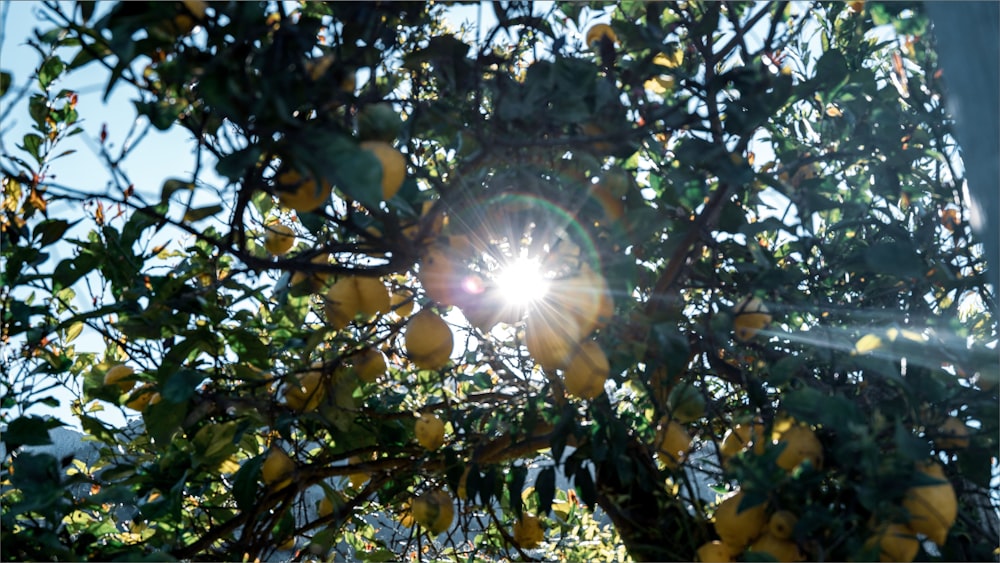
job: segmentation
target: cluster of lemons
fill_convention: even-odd
[[[744,491],[738,489],[716,504],[713,522],[714,528],[720,539],[703,544],[697,551],[699,561],[730,562],[745,551],[770,554],[776,561],[802,561],[806,558],[792,537],[799,518],[793,511],[772,506],[766,501],[751,505],[744,502]],[[920,543],[916,534],[922,534],[938,545],[943,545],[957,514],[957,501],[954,490],[938,462],[929,461],[917,466],[917,471],[927,477],[928,484],[911,487],[905,493],[900,507],[909,516],[906,522],[872,522],[871,534],[864,544],[865,549],[877,553],[881,561],[912,561],[918,554]],[[808,425],[786,418],[775,423],[770,440],[766,439],[763,425],[759,420],[737,425],[728,431],[718,449],[724,462],[749,449],[756,455],[762,454],[769,448],[783,448],[776,461],[778,466],[790,473],[807,461],[815,469],[822,469],[824,457],[822,444]]]
[[[773,509],[766,501],[749,507],[744,505],[745,491],[737,490],[724,498],[715,508],[713,527],[720,539],[703,544],[697,551],[699,561],[733,561],[736,556],[746,551],[768,554],[778,561],[803,561],[805,557],[792,537],[798,518],[794,512],[784,509]],[[719,453],[725,463],[738,454],[751,448],[755,455],[763,454],[768,448],[783,448],[775,463],[790,474],[807,461],[814,469],[822,469],[824,458],[822,444],[808,425],[787,418],[775,423],[770,440],[766,439],[763,425],[759,420],[737,425],[728,431],[719,447]]]

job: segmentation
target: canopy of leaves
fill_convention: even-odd
[[[698,547],[719,537],[712,521],[718,493],[740,489],[749,503],[798,515],[791,540],[809,560],[878,560],[869,538],[882,524],[911,522],[902,501],[911,487],[928,483],[918,464],[938,459],[958,496],[960,515],[939,547],[924,541],[920,557],[954,561],[991,559],[997,535],[995,465],[998,437],[996,299],[960,200],[963,171],[953,137],[930,25],[919,5],[896,3],[679,2],[556,3],[546,12],[525,1],[475,6],[473,22],[456,29],[448,21],[457,6],[414,2],[183,2],[44,4],[54,29],[35,34],[40,61],[26,100],[30,132],[2,154],[3,397],[2,523],[4,559],[249,560],[288,556],[329,559],[485,558],[693,560]],[[77,93],[56,85],[82,71],[101,77],[105,98],[118,88],[131,91],[138,127],[175,132],[194,146],[190,174],[182,167],[153,194],[125,172],[129,148],[113,156],[102,133],[98,160],[113,172],[104,191],[52,178],[69,138],[80,134]],[[94,464],[40,452],[58,422],[26,412],[54,386],[77,390],[71,414],[101,450]],[[420,335],[406,331],[412,305],[441,314],[455,340],[451,358],[433,369],[415,352]],[[591,340],[607,358],[607,380],[594,398],[581,400],[555,350],[564,343],[570,356]],[[503,269],[532,260],[550,293],[525,305],[498,299]],[[822,461],[783,470],[781,433],[795,419],[817,437]],[[358,298],[357,315],[329,288],[370,278],[392,296],[392,309]],[[389,143],[405,159],[405,177],[397,194],[383,198],[393,169],[361,142]],[[415,439],[416,413],[433,413],[445,423],[444,446],[432,450]],[[754,446],[733,455],[717,445],[733,427],[752,423],[763,429]],[[675,458],[658,451],[669,421],[680,421],[694,452]],[[443,489],[457,510],[439,535],[439,506],[427,517],[417,506]],[[528,512],[543,516],[544,542],[529,546],[512,526]],[[277,222],[289,226],[296,239],[286,254],[264,243]],[[130,391],[103,378],[117,363],[133,367]],[[970,434],[961,448],[940,430],[951,416]],[[323,184],[333,190],[315,206],[289,210],[289,197],[324,195]],[[117,429],[101,411],[121,408],[136,423]],[[286,453],[293,468],[273,479],[276,449]],[[385,354],[386,369],[369,372],[372,349]],[[609,22],[611,33],[588,35],[596,21]],[[745,561],[768,555],[737,547]],[[5,72],[2,96],[15,97]]]

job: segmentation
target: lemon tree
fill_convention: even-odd
[[[868,2],[495,3],[478,7],[439,3],[185,2],[37,3],[38,30],[12,60],[32,59],[31,71],[0,72],[3,196],[0,215],[3,458],[0,462],[2,557],[12,560],[681,560],[985,560],[996,556],[998,489],[997,304],[976,215],[963,193],[978,188],[956,140],[950,68],[937,56],[937,31],[921,4]],[[51,454],[52,428],[76,426],[97,457]]]

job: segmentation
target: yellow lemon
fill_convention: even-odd
[[[139,412],[144,412],[153,399],[154,395],[159,395],[155,391],[155,386],[151,384],[144,384],[133,392],[129,398],[125,403],[126,407]]]
[[[451,330],[441,317],[429,309],[424,309],[412,317],[407,324],[404,334],[404,345],[407,355],[414,364],[423,369],[433,370],[442,368],[448,363],[453,347],[453,336]]]
[[[429,298],[443,305],[456,305],[458,300],[456,298],[461,279],[459,270],[449,257],[440,248],[431,248],[421,260],[417,274],[417,278]]]
[[[399,288],[391,292],[390,299],[390,307],[393,313],[402,318],[408,317],[414,311],[414,297],[412,291],[403,288]]]
[[[658,54],[654,57],[653,62],[658,65],[664,66],[671,69],[677,68],[683,63],[684,53],[679,43],[675,41],[671,41],[665,47],[665,51]]]
[[[321,404],[326,392],[326,387],[323,383],[323,375],[321,370],[314,369],[304,373],[297,374],[294,383],[288,385],[284,392],[285,403],[292,409],[298,412],[312,412]]]
[[[374,154],[381,164],[382,176],[381,186],[384,200],[388,200],[395,196],[404,183],[406,172],[406,158],[388,143],[381,141],[365,141],[360,144],[361,148]]]
[[[573,355],[564,370],[564,383],[569,394],[583,399],[590,400],[595,398],[604,392],[604,385],[608,377],[610,367],[606,356],[598,344],[592,340],[582,343]]]
[[[281,489],[292,483],[292,475],[295,468],[295,464],[289,456],[283,451],[275,447],[271,447],[266,458],[261,467],[263,482],[275,490]]]
[[[706,543],[699,547],[696,552],[697,560],[704,563],[730,563],[734,561],[732,554],[732,548],[719,540],[716,540]]]
[[[914,560],[919,550],[920,544],[914,531],[902,524],[895,523],[882,526],[865,544],[865,549],[872,549],[878,546],[880,561],[885,562],[910,562]]]
[[[520,519],[513,524],[512,535],[517,545],[524,549],[532,549],[538,546],[544,539],[544,531],[541,525],[540,519],[529,513],[524,513]]]
[[[206,15],[207,3],[203,0],[183,0],[177,7],[182,10],[168,22],[157,23],[149,28],[152,33],[162,38],[174,38],[189,34],[201,22],[205,20]]]
[[[372,348],[366,348],[356,356],[354,360],[354,368],[360,380],[367,383],[371,383],[377,380],[378,377],[386,373],[387,366],[386,365],[385,355],[379,350]]]
[[[795,562],[804,561],[805,558],[795,543],[786,539],[780,539],[768,533],[766,533],[751,544],[749,548],[750,552],[766,553],[772,556],[776,561],[783,562]]]
[[[645,81],[643,87],[657,95],[661,95],[673,90],[676,85],[676,79],[672,76],[658,76]]]
[[[767,308],[761,300],[755,297],[746,297],[734,309],[734,318],[733,322],[736,339],[742,342],[747,341],[754,337],[757,333],[772,321],[772,317]]]
[[[656,438],[657,454],[666,466],[675,470],[686,458],[691,447],[692,438],[684,427],[675,420],[663,421],[658,427]]]
[[[358,472],[347,475],[351,484],[355,489],[359,489],[366,483],[369,478],[368,474],[364,472]],[[360,464],[362,461],[360,457],[356,456],[351,456],[348,461],[349,465]]]
[[[346,327],[359,313],[361,299],[356,281],[353,277],[341,277],[332,285],[325,296],[324,307],[325,314],[328,324],[337,331]]]
[[[738,491],[723,500],[717,507],[714,517],[714,525],[716,532],[724,543],[741,550],[760,534],[767,522],[766,509],[766,503],[761,503],[751,507],[744,507],[740,511],[740,504],[745,495],[742,491]]]
[[[797,515],[787,510],[781,510],[773,513],[768,522],[768,532],[777,539],[786,540],[790,539],[793,533],[794,528],[798,521]]]
[[[430,413],[423,413],[418,419],[415,425],[415,435],[419,444],[428,450],[434,451],[440,448],[444,444],[445,430],[445,426],[443,421],[438,417]]]
[[[281,256],[285,254],[291,249],[295,242],[295,234],[291,227],[287,225],[279,223],[275,223],[265,227],[266,231],[264,245],[266,250],[272,255],[277,256]]]
[[[324,308],[329,325],[337,330],[343,329],[351,321],[360,314],[365,323],[378,314],[388,312],[390,308],[390,296],[387,288],[378,278],[357,276],[346,276],[338,279],[328,290],[324,304]]]
[[[607,285],[602,276],[593,271],[589,266],[583,266],[579,275],[569,278],[553,281],[545,297],[546,307],[572,317],[578,326],[581,336],[588,336],[600,323],[600,315],[608,315],[608,303],[601,303],[610,299]]]
[[[277,176],[276,182],[279,187],[277,195],[281,205],[301,213],[311,212],[321,207],[329,199],[333,186],[324,180],[319,186],[312,177],[304,178],[297,170],[287,170]]]
[[[720,447],[720,452],[725,459],[733,456],[747,448],[751,444],[753,444],[755,453],[759,454],[763,452],[765,445],[763,427],[762,422],[756,422],[745,424],[739,424],[727,431]]]
[[[321,500],[318,506],[318,514],[320,518],[325,517],[333,514],[334,510],[334,504],[328,497],[324,496]]]
[[[437,489],[425,493],[411,500],[411,505],[410,509],[413,520],[425,527],[434,535],[438,535],[449,528],[454,517],[454,507],[450,496],[442,490]]]
[[[317,291],[325,285],[330,275],[328,272],[307,272],[297,271],[292,274],[289,284],[290,287],[303,293],[311,293]],[[313,257],[310,261],[311,264],[320,265],[329,265],[330,255],[325,253]]]
[[[777,460],[777,464],[789,472],[808,459],[817,470],[823,467],[823,448],[813,431],[805,425],[795,424],[779,434],[778,444],[786,444]]]
[[[466,465],[466,466],[460,478],[457,488],[457,494],[458,498],[462,500],[466,500],[468,495],[467,485],[469,476],[471,471],[471,465]]]
[[[617,36],[610,25],[601,23],[593,26],[587,31],[585,41],[587,46],[591,48],[596,49],[595,43],[598,43],[605,39],[609,40],[613,44],[618,42]]]
[[[941,465],[935,461],[920,465],[919,471],[943,482],[924,486],[912,487],[906,491],[902,505],[909,513],[911,518],[908,525],[913,531],[924,534],[938,545],[944,545],[948,532],[954,523],[957,516],[957,498],[953,487],[946,477]]]
[[[131,390],[135,385],[135,380],[127,379],[135,373],[132,367],[121,364],[112,367],[104,374],[103,385],[117,385],[123,393]]]
[[[525,340],[528,352],[538,365],[547,370],[552,371],[565,368],[572,358],[578,344],[584,336],[574,318],[563,311],[547,308],[533,311],[527,319],[525,329]]]
[[[355,283],[357,290],[359,311],[366,319],[370,319],[378,314],[388,312],[391,305],[390,295],[388,289],[382,281],[376,277],[359,276],[354,278]]]
[[[934,440],[934,444],[940,449],[947,450],[954,450],[967,448],[969,445],[969,428],[959,419],[955,417],[948,417],[938,429],[938,433]]]

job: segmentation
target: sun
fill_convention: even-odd
[[[545,276],[538,260],[520,257],[505,265],[495,279],[496,286],[505,302],[512,305],[525,305],[542,299],[548,291],[550,282]]]

